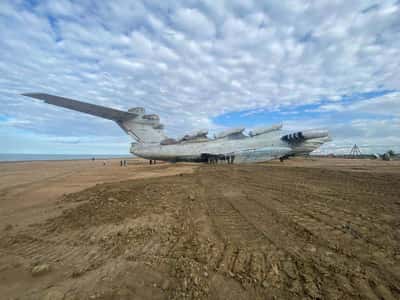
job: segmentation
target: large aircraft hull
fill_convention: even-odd
[[[163,132],[164,127],[161,123],[158,115],[146,114],[144,108],[137,107],[124,111],[48,94],[42,93],[28,93],[22,95],[42,100],[46,103],[92,115],[114,121],[129,135],[138,142],[132,144],[130,152],[135,155],[149,160],[178,161],[211,162],[222,160],[230,162],[252,162],[265,161],[278,158],[283,159],[290,156],[307,154],[313,151],[329,139],[327,131],[305,131],[284,135],[280,132],[282,125],[277,125],[255,129],[247,135],[243,134],[244,128],[237,128],[218,133],[214,139],[208,139],[206,131],[200,131],[195,134],[188,134],[177,140],[169,138]]]
[[[200,142],[191,142],[173,145],[145,144],[132,143],[131,153],[137,156],[147,159],[178,162],[180,161],[197,162],[204,162],[208,161],[210,157],[216,157],[233,156],[235,161],[239,163],[241,162],[246,163],[264,161],[309,153],[318,148],[321,144],[325,142],[326,138],[318,138],[293,144],[282,140],[278,132],[269,134],[232,140],[224,139],[219,139]]]

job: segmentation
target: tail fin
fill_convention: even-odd
[[[150,114],[146,115],[144,108],[134,108],[127,111],[133,111],[140,112],[136,118],[119,121],[117,123],[124,131],[136,140],[141,143],[159,143],[167,138],[163,131],[164,126],[160,122],[159,116],[154,114]]]
[[[158,115],[146,115],[144,108],[133,108],[126,111],[128,112],[102,106],[79,101],[67,98],[52,95],[43,93],[27,93],[22,95],[42,100],[46,103],[97,116],[103,118],[115,121],[125,132],[140,143],[159,143],[166,138],[165,134],[163,132],[163,126],[160,122]]]

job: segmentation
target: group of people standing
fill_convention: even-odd
[[[222,163],[233,164],[234,162],[235,156],[233,155],[210,155],[207,159],[207,163],[210,164],[218,164],[218,162]]]
[[[123,166],[127,166],[127,161],[125,160],[120,160],[120,166],[122,167]]]

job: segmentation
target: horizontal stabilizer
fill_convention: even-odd
[[[77,111],[85,113],[103,118],[108,119],[115,121],[120,122],[127,120],[132,119],[138,116],[138,114],[119,110],[102,106],[79,101],[67,98],[52,95],[43,93],[24,93],[22,95],[42,100],[46,103],[58,106]]]

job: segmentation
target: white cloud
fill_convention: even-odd
[[[348,154],[351,148],[354,144],[358,145],[363,153],[383,153],[389,150],[393,150],[396,152],[400,152],[400,137],[398,133],[400,129],[400,119],[381,120],[361,119],[356,119],[349,123],[333,125],[331,130],[333,133],[333,142],[323,146],[321,150],[326,153],[331,152],[344,154]]]
[[[320,107],[321,111],[362,111],[390,119],[399,115],[398,93],[349,105],[342,103],[341,95],[379,90],[397,90],[400,85],[398,71],[400,64],[400,17],[399,2],[382,0],[377,5],[375,1],[280,1],[276,2],[248,1],[140,1],[115,0],[109,3],[89,1],[42,1],[38,4],[8,0],[0,2],[0,115],[6,115],[18,120],[26,120],[25,124],[8,125],[43,134],[70,136],[98,134],[108,136],[120,132],[109,122],[48,106],[16,95],[23,92],[34,91],[48,92],[100,104],[127,109],[134,106],[145,106],[149,111],[159,113],[171,135],[180,135],[197,127],[219,128],[212,120],[214,116],[233,111],[267,109],[317,103],[323,98],[333,102]],[[370,123],[378,128],[379,123]]]
[[[202,13],[195,9],[187,8],[179,8],[172,17],[172,20],[178,29],[179,29],[183,32],[187,33],[187,37],[191,39],[202,38],[213,38],[215,34],[215,28],[213,23],[209,20]]]
[[[357,101],[349,104],[344,104],[336,103],[323,105],[313,111],[330,112],[328,111],[345,112],[363,112],[378,115],[396,116],[400,116],[400,92],[394,92],[385,95],[370,99]]]

